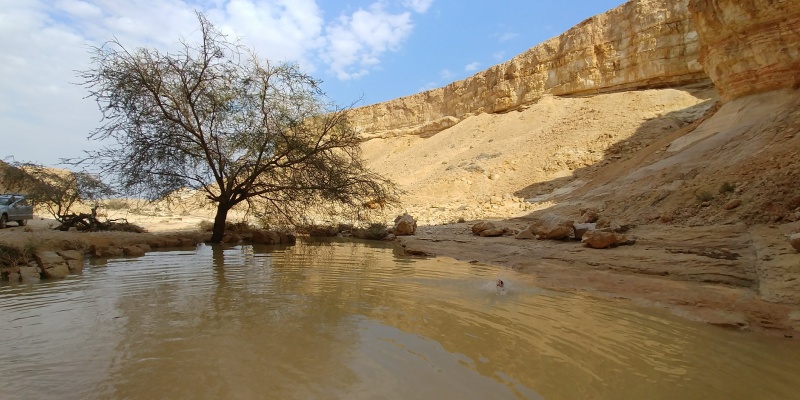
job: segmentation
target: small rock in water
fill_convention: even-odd
[[[499,294],[501,294],[505,295],[506,291],[506,284],[502,279],[498,279],[496,282],[496,289]]]

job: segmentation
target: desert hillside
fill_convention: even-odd
[[[799,338],[800,324],[800,238],[800,165],[800,3],[762,0],[632,0],[615,9],[585,21],[561,35],[536,46],[509,61],[446,87],[354,110],[354,121],[364,135],[363,151],[371,167],[395,181],[404,192],[400,209],[388,211],[390,215],[405,211],[418,218],[422,226],[416,236],[399,238],[408,253],[444,256],[505,266],[534,274],[541,286],[600,294],[666,308],[679,315],[728,327],[763,329]],[[578,241],[520,240],[512,235],[556,215],[571,225],[591,208],[625,246],[601,250],[588,249]],[[474,234],[478,221],[491,221],[505,237],[482,237]]]
[[[534,210],[574,206],[567,213],[586,207],[600,208],[628,222],[658,221],[681,224],[791,222],[800,219],[800,164],[796,163],[800,149],[797,84],[800,67],[800,5],[793,3],[738,2],[719,0],[632,0],[609,12],[596,16],[508,61],[446,87],[354,110],[355,121],[366,137],[364,152],[372,167],[398,183],[405,192],[402,207],[427,224],[516,216]]]

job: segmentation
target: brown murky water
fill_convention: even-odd
[[[196,250],[153,253],[141,258],[112,260],[102,266],[88,266],[83,276],[29,286],[0,286],[0,399],[507,399],[800,399],[800,346],[797,342],[719,329],[628,304],[538,289],[534,278],[502,269],[441,259],[412,259],[395,256],[391,248],[336,241],[300,244],[295,247],[201,247]],[[493,281],[501,276],[507,284],[505,292],[497,292]]]

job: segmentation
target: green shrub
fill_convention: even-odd
[[[722,194],[727,193],[734,192],[736,188],[734,184],[731,183],[726,181],[722,183],[719,189],[719,193]]]
[[[374,240],[382,240],[386,238],[389,233],[386,224],[382,223],[372,223],[366,228],[357,228],[352,231],[354,236],[361,239]]]
[[[706,191],[704,191],[697,193],[696,191],[695,196],[699,203],[700,202],[706,202],[710,201],[714,199],[714,197],[710,192]]]

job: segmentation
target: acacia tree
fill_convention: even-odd
[[[201,13],[197,13],[201,38],[197,44],[181,40],[179,52],[164,52],[150,48],[126,49],[116,38],[93,50],[92,68],[78,74],[103,113],[104,123],[88,137],[107,144],[101,150],[89,152],[75,163],[92,163],[102,171],[117,178],[121,190],[154,200],[166,198],[184,188],[199,190],[217,206],[211,242],[222,241],[228,211],[241,202],[264,208],[290,222],[309,213],[349,212],[355,218],[362,218],[366,202],[381,203],[393,200],[394,186],[387,180],[367,169],[360,156],[360,138],[348,121],[348,108],[339,108],[326,103],[318,80],[300,71],[297,65],[262,60],[253,52],[219,32]]]
[[[47,210],[55,219],[63,224],[74,215],[73,208],[76,204],[97,202],[114,194],[113,188],[101,181],[96,175],[84,171],[78,172],[56,169],[28,162],[0,162],[0,178],[7,190],[24,192],[27,198]]]

